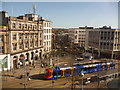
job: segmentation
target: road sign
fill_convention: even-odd
[[[22,61],[25,60],[25,56],[23,55],[21,55],[19,59],[20,60]]]
[[[21,57],[18,59],[25,59],[25,57]]]

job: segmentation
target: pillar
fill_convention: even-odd
[[[98,58],[100,58],[101,54],[100,50],[98,50]]]
[[[112,50],[111,59],[114,59],[114,56],[113,58],[114,54],[114,50],[113,52]]]

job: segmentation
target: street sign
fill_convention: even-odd
[[[21,57],[18,59],[22,59],[20,60],[25,59],[25,57]]]
[[[22,54],[19,59],[20,60],[22,61],[25,60],[25,56]]]

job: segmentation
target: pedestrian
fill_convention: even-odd
[[[42,69],[44,66],[43,62],[41,65]]]
[[[20,61],[17,66],[17,69],[21,68],[20,67]]]
[[[45,66],[47,66],[47,63],[45,63]]]
[[[29,76],[29,72],[27,72],[27,78]]]
[[[45,63],[43,63],[43,67],[45,67]]]
[[[27,72],[27,76],[28,80],[30,80],[29,76],[29,72]]]
[[[53,64],[53,67],[55,67],[55,64]]]
[[[23,77],[22,73],[19,78],[20,79],[24,78]]]

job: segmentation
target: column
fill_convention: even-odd
[[[98,58],[100,58],[101,54],[100,50],[98,50]]]
[[[114,54],[114,50],[113,52],[112,50],[111,59],[114,59],[114,56],[113,58]]]

